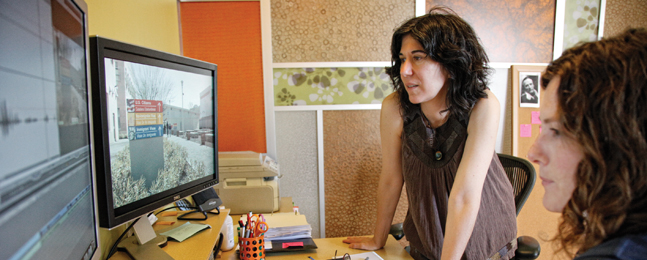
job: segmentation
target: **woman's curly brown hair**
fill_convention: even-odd
[[[467,115],[478,99],[486,97],[485,91],[488,83],[487,79],[490,69],[487,65],[488,59],[487,55],[480,43],[478,37],[472,27],[449,8],[438,6],[431,9],[428,14],[410,19],[396,29],[392,37],[391,48],[392,67],[386,69],[390,76],[395,89],[398,94],[402,110],[407,115],[417,104],[411,104],[408,94],[400,76],[400,69],[402,64],[399,57],[402,45],[402,41],[405,36],[410,35],[423,46],[424,50],[431,59],[441,64],[447,71],[451,85],[447,93],[446,102],[450,114],[462,116]]]
[[[607,240],[629,234],[647,233],[647,29],[630,29],[619,35],[598,41],[581,44],[564,52],[560,58],[550,63],[542,77],[542,87],[545,89],[549,81],[555,77],[560,78],[557,94],[560,110],[560,121],[582,148],[584,156],[578,167],[576,174],[577,184],[571,198],[563,210],[557,236],[552,240],[557,243],[560,249],[573,256],[572,248],[581,253]]]

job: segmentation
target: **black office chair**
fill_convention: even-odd
[[[517,157],[504,154],[497,154],[512,186],[515,200],[516,214],[518,215],[525,202],[529,196],[534,186],[536,178],[536,173],[534,168],[530,162],[522,158]],[[535,259],[539,256],[540,250],[540,246],[537,240],[529,236],[522,236],[517,238],[518,247],[515,253],[514,259],[520,260],[525,259]],[[396,240],[400,240],[404,235],[402,223],[398,223],[391,226],[390,233]]]
[[[532,164],[527,160],[522,158],[499,153],[498,156],[501,163],[512,185],[515,201],[516,212],[517,216],[530,194],[534,186],[536,179],[536,171]],[[515,253],[514,259],[535,259],[539,256],[540,250],[540,246],[537,240],[529,236],[521,236],[517,238],[518,247]]]

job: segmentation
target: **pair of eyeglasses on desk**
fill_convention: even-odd
[[[351,260],[351,258],[349,254],[347,253],[345,253],[342,258],[338,258],[340,259],[345,260]],[[336,249],[335,254],[333,259],[338,259],[337,256],[337,251]]]
[[[351,258],[349,254],[347,253],[344,254],[342,258],[337,258],[337,249],[333,258],[333,259],[350,260],[351,260]],[[309,256],[308,255],[309,260],[315,260],[315,259]],[[369,257],[365,257],[367,258],[363,260],[369,260]]]

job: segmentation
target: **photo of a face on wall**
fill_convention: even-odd
[[[540,72],[519,72],[519,91],[520,95],[519,99],[520,103],[520,107],[540,107],[539,81],[540,77]]]

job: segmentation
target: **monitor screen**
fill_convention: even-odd
[[[218,182],[216,152],[217,148],[216,115],[216,65],[104,38],[94,36],[90,38],[91,45],[94,133],[96,152],[100,223],[102,227],[114,227],[182,198],[214,185]]]
[[[0,259],[99,259],[96,221],[95,216],[91,158],[90,125],[88,98],[86,13],[87,7],[83,1],[69,0],[44,0],[36,1],[0,0],[0,112]]]

